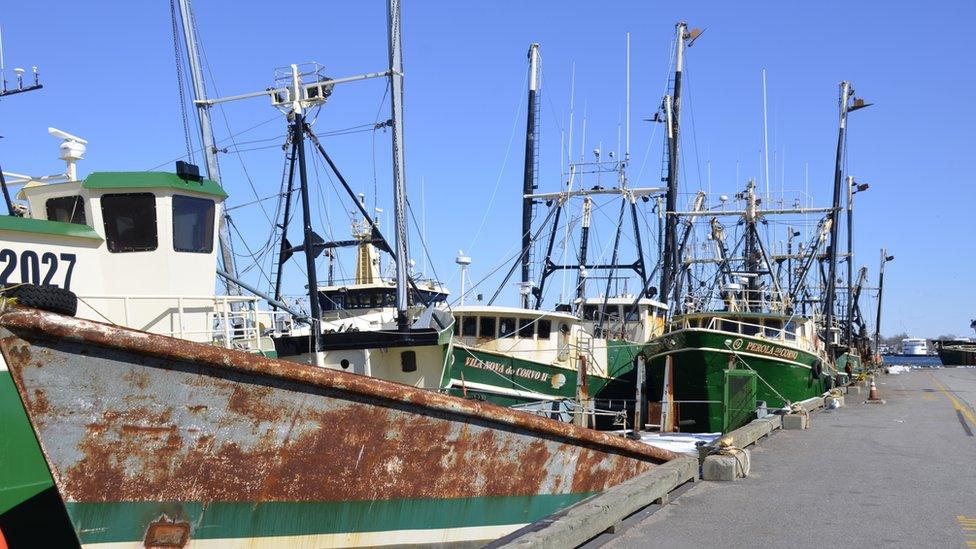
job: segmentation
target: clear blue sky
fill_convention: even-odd
[[[418,215],[425,210],[427,240],[438,276],[458,287],[453,257],[459,248],[473,256],[471,278],[479,278],[509,254],[518,236],[524,118],[525,53],[530,42],[541,42],[544,63],[541,189],[558,190],[560,128],[567,129],[571,66],[575,62],[577,143],[584,102],[587,110],[587,147],[615,148],[624,106],[624,34],[632,33],[633,184],[656,186],[661,172],[660,132],[648,146],[652,126],[641,121],[658,108],[668,68],[668,51],[676,20],[708,30],[688,53],[684,188],[696,190],[710,160],[713,191],[733,193],[750,177],[761,177],[762,105],[760,70],[767,69],[770,145],[786,188],[802,189],[807,162],[811,191],[822,205],[829,200],[836,135],[837,83],[849,78],[860,95],[877,105],[851,115],[848,172],[872,186],[860,199],[855,263],[869,265],[872,284],[876,280],[879,248],[886,245],[898,259],[889,265],[883,331],[929,336],[966,333],[976,310],[973,286],[974,129],[976,125],[976,38],[964,25],[976,19],[976,4],[970,1],[869,4],[847,2],[761,3],[698,2],[692,7],[643,2],[443,2],[406,0],[403,7],[408,185]],[[169,5],[166,1],[70,3],[43,1],[5,3],[0,16],[9,81],[12,66],[40,66],[45,90],[0,101],[0,162],[7,171],[41,174],[61,171],[55,140],[45,134],[50,124],[91,141],[80,171],[166,169],[185,151],[175,75]],[[268,87],[275,67],[315,59],[337,77],[386,68],[385,1],[309,3],[295,22],[266,2],[196,1],[197,19],[212,76],[210,93],[228,95]],[[386,118],[382,81],[342,85],[319,115],[315,131],[325,133]],[[215,112],[218,139],[237,134],[241,149],[273,145],[285,132],[283,120],[262,100],[251,100]],[[374,144],[372,131],[324,139],[353,186],[373,198]],[[261,197],[276,193],[283,168],[281,150],[270,148],[241,153],[249,176]],[[339,203],[322,169],[316,216],[331,219],[335,237],[346,238],[348,203]],[[255,198],[236,154],[225,154],[221,162],[232,206]],[[380,132],[374,141],[379,205],[389,211],[389,139]],[[252,207],[234,211],[248,243],[258,248],[270,232],[262,210]],[[300,289],[301,275],[290,268],[290,289]],[[416,234],[412,241],[418,266],[424,265]]]

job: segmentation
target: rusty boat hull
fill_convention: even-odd
[[[282,361],[29,309],[15,308],[0,313],[0,350],[79,543],[86,546],[276,546],[303,547],[477,543],[495,538],[598,492],[650,470],[675,454],[610,435],[495,406],[374,379]]]

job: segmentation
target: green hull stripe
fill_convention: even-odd
[[[0,513],[4,513],[13,507],[54,485],[43,456],[9,372],[3,369],[0,373]]]
[[[148,525],[165,513],[171,520],[186,521],[192,525],[191,539],[220,539],[424,529],[440,529],[529,523],[573,504],[591,495],[591,493],[440,499],[331,502],[214,502],[204,504],[197,502],[128,502],[93,503],[69,502],[66,507],[83,544],[142,541]]]
[[[458,345],[453,348],[454,362],[445,379],[463,380],[467,383],[479,383],[511,390],[538,393],[556,399],[572,399],[576,397],[576,372],[571,369],[514,357],[503,352],[482,350]],[[633,398],[633,379],[634,359],[643,347],[623,340],[607,340],[607,376],[587,375],[588,390],[591,397],[612,399]],[[514,396],[490,395],[487,400],[506,406],[536,400]],[[469,360],[480,360],[486,367],[472,367]],[[461,395],[462,391],[455,387],[450,394]],[[560,376],[555,384],[554,376]]]

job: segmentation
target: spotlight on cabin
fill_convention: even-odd
[[[198,182],[202,180],[198,166],[194,164],[180,160],[176,162],[176,175],[185,181],[194,181]]]

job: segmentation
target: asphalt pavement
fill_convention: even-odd
[[[779,431],[752,449],[752,470],[749,477],[732,482],[700,482],[645,519],[609,539],[603,547],[787,547],[796,548],[877,547],[976,547],[976,372],[973,368],[921,369],[898,375],[880,375],[876,380],[885,405],[862,404],[866,394],[848,396],[845,408],[812,414],[812,428],[804,431]]]

